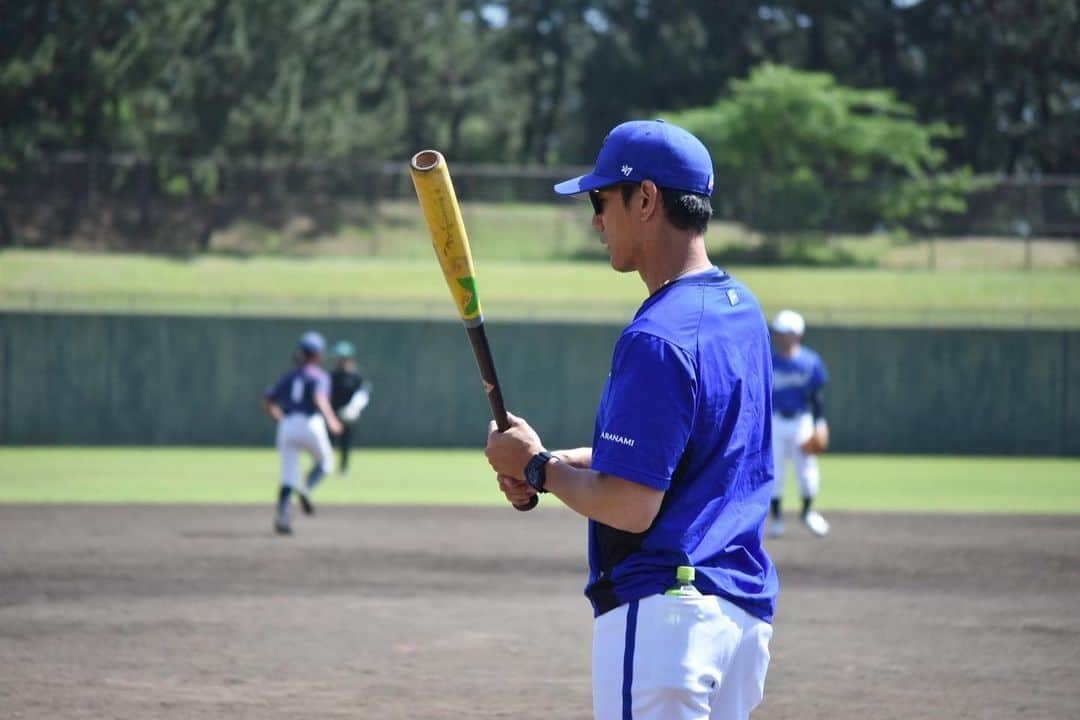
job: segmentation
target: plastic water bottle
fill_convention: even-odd
[[[700,596],[701,594],[693,584],[696,575],[694,567],[690,566],[678,566],[676,573],[677,585],[666,591],[664,595],[684,597],[689,597]]]

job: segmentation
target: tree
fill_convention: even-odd
[[[718,198],[728,212],[756,228],[767,231],[865,229],[881,222],[921,229],[932,229],[940,213],[963,211],[963,194],[971,185],[968,171],[944,172],[945,153],[937,144],[955,133],[941,123],[919,124],[911,107],[897,101],[889,90],[856,90],[838,85],[830,75],[765,64],[730,84],[730,95],[710,106],[667,116],[701,137],[712,152],[720,175]]]

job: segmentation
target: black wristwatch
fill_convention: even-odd
[[[550,460],[554,457],[552,453],[545,451],[541,451],[532,457],[526,465],[524,473],[526,482],[535,490],[539,493],[546,493],[545,485],[546,483],[546,467]]]

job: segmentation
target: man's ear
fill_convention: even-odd
[[[640,185],[641,203],[641,208],[643,217],[648,218],[652,216],[658,208],[661,201],[659,189],[654,182],[650,180],[646,180]]]

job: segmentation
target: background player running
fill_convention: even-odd
[[[343,340],[333,345],[334,368],[331,374],[331,404],[343,425],[343,429],[337,440],[340,451],[339,471],[342,476],[347,475],[352,438],[353,425],[369,402],[372,384],[359,370],[355,361],[355,346],[350,342]]]
[[[781,503],[787,464],[792,461],[803,502],[801,516],[803,522],[814,535],[825,536],[831,527],[821,514],[811,506],[819,491],[820,475],[817,455],[828,445],[828,426],[825,418],[824,388],[829,380],[825,364],[817,353],[802,343],[805,327],[803,316],[791,310],[781,310],[773,321],[773,450],[775,465],[775,482],[771,510],[770,536],[779,538],[784,531]]]
[[[291,534],[291,495],[295,490],[306,515],[315,512],[309,495],[323,476],[333,470],[333,457],[327,429],[338,435],[342,430],[342,425],[334,413],[329,403],[330,377],[320,365],[325,345],[323,337],[318,332],[307,332],[301,338],[294,356],[297,367],[284,375],[266,391],[263,401],[264,410],[277,422],[276,444],[281,462],[281,482],[273,528],[280,534]],[[299,455],[303,450],[312,457],[314,465],[307,475],[304,485],[300,485]]]

